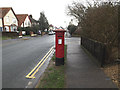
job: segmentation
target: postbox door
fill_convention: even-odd
[[[59,58],[63,58],[64,56],[64,32],[57,32],[56,35],[56,57]]]

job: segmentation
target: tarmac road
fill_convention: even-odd
[[[25,77],[36,65],[49,50],[54,44],[55,40],[54,35],[44,35],[46,36],[38,37],[33,37],[28,40],[14,40],[8,41],[10,40],[6,41],[3,41],[2,46],[3,44],[2,49],[2,88],[25,88],[25,87],[28,83],[30,80],[25,78]]]

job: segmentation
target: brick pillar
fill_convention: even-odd
[[[9,32],[11,32],[11,27],[9,25]]]

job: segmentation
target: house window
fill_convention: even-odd
[[[12,21],[15,25],[16,22],[16,19],[14,18],[13,17]]]
[[[13,26],[11,26],[11,32],[13,32]]]
[[[17,27],[15,25],[13,28],[14,32],[17,32]]]
[[[27,21],[26,20],[25,25],[27,25]]]
[[[15,26],[11,26],[11,32],[16,32],[17,31],[17,27]]]
[[[9,16],[6,17],[6,22],[9,22]]]
[[[28,22],[28,26],[30,26],[30,22]]]
[[[5,31],[8,32],[9,32],[9,27],[7,26],[5,26]]]

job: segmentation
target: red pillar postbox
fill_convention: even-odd
[[[61,29],[56,29],[58,30],[54,30],[56,38],[56,52],[55,53],[56,57],[55,64],[56,66],[63,65],[64,65],[64,32],[67,32],[65,30]]]

